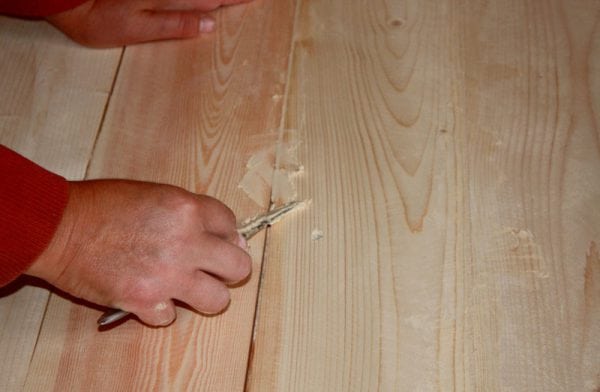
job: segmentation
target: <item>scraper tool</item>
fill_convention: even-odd
[[[286,214],[294,209],[302,203],[300,202],[294,201],[255,217],[243,222],[237,232],[247,240],[251,238],[260,231],[280,220]],[[101,326],[106,326],[120,320],[130,314],[129,312],[117,309],[113,309],[106,312],[99,318],[98,323]]]

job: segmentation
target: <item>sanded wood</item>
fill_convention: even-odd
[[[306,172],[296,180],[300,197],[313,200],[310,208],[295,219],[283,221],[269,232],[248,387],[254,391],[466,391],[597,391],[600,386],[600,257],[600,5],[597,1],[380,1],[302,0],[295,37],[289,98],[284,125],[300,139],[299,158]]]
[[[264,211],[268,208],[269,192],[264,192],[262,206],[257,205],[237,187],[246,171],[246,161],[256,152],[276,142],[281,117],[282,99],[286,80],[295,6],[294,1],[270,0],[224,9],[217,14],[218,31],[215,35],[189,41],[167,42],[126,48],[123,60],[109,109],[93,155],[88,178],[125,178],[168,183],[217,197],[225,202],[242,218]],[[254,270],[251,281],[232,291],[232,304],[224,314],[208,318],[179,307],[177,320],[170,328],[152,329],[132,319],[111,330],[98,332],[95,324],[100,312],[52,295],[27,380],[26,390],[100,390],[229,391],[240,390],[244,387],[264,240],[264,232],[251,241]]]
[[[44,22],[30,22],[0,17],[0,143],[18,152],[46,168],[70,179],[81,179],[84,175],[115,73],[120,55],[120,50],[97,51],[83,49],[70,41]],[[20,280],[0,290],[0,382],[0,391],[19,391],[24,383],[49,296],[47,289],[23,285],[28,282]]]

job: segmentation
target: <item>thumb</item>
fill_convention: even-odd
[[[135,24],[131,29],[131,34],[134,36],[129,39],[138,42],[143,42],[169,39],[188,38],[192,38],[197,36],[202,33],[209,33],[215,30],[215,21],[212,17],[205,15],[201,15],[189,12],[172,12],[156,12],[148,13],[143,17],[138,19]]]
[[[176,316],[176,312],[174,303],[170,300],[156,303],[154,306],[144,309],[134,311],[135,315],[144,323],[148,325],[158,327],[162,326],[166,326],[170,324],[175,320]]]

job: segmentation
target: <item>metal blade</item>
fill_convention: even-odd
[[[270,226],[280,220],[285,215],[296,208],[302,202],[294,201],[272,210],[242,223],[238,230],[238,231],[245,239],[249,239],[266,227]]]

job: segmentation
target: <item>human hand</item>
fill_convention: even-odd
[[[114,47],[150,41],[172,39],[197,37],[200,33],[208,33],[214,31],[215,20],[204,13],[215,9],[221,6],[247,2],[252,0],[90,0],[73,9],[50,16],[46,18],[49,22],[75,41],[83,45],[93,47]]]
[[[69,200],[60,224],[49,246],[26,273],[41,278],[69,294],[99,304],[135,313],[144,323],[154,326],[168,325],[175,319],[176,313],[173,298],[184,302],[200,312],[212,314],[220,312],[228,305],[230,298],[226,285],[243,281],[251,272],[251,258],[246,252],[246,241],[237,233],[235,216],[225,205],[213,198],[193,194],[177,187],[141,182],[114,180],[71,182]]]

